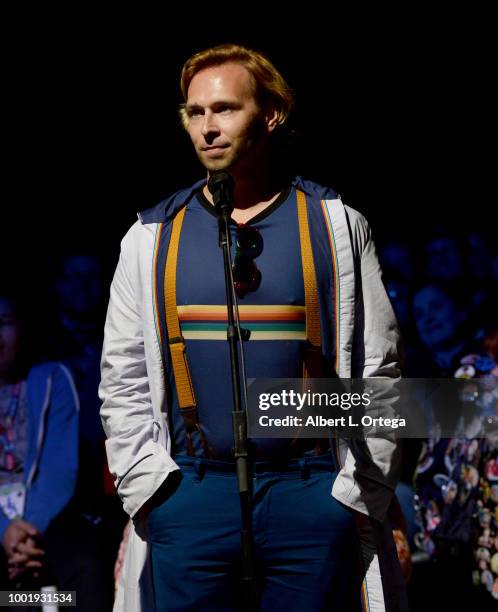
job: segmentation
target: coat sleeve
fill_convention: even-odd
[[[370,228],[365,218],[355,211],[348,209],[356,270],[355,328],[352,352],[352,377],[382,379],[382,387],[374,380],[373,387],[376,391],[375,407],[382,409],[373,416],[393,417],[393,404],[398,400],[397,382],[400,378],[401,358],[402,351],[398,325],[384,285]],[[389,428],[368,436],[363,440],[358,439],[349,441],[347,452],[343,454],[344,460],[333,488],[333,495],[346,505],[381,521],[385,516],[398,480],[401,465],[400,446],[393,430]]]
[[[63,509],[74,495],[78,470],[78,438],[79,404],[73,380],[68,370],[63,365],[56,365],[49,379],[50,391],[49,406],[42,425],[43,441],[38,462],[31,485],[27,487],[24,519],[33,524],[43,533],[50,523]]]
[[[99,393],[102,402],[101,415],[103,427],[107,437],[106,448],[110,471],[116,477],[115,484],[126,512],[132,517],[160,486],[170,472],[178,468],[164,446],[159,441],[160,423],[154,419],[145,354],[142,307],[139,291],[141,284],[137,242],[135,235],[139,228],[136,223],[122,241],[120,257],[112,283],[105,327]]]

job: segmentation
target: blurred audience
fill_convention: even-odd
[[[104,445],[104,434],[99,416],[100,402],[97,391],[100,378],[100,358],[102,347],[102,333],[105,311],[106,297],[102,265],[98,257],[92,254],[76,252],[67,254],[60,258],[55,281],[56,297],[55,311],[56,315],[55,328],[51,333],[52,339],[51,348],[52,354],[67,365],[74,377],[80,400],[80,468],[77,493],[79,501],[88,513],[98,515],[104,493],[105,460]]]
[[[424,253],[425,257],[425,267],[423,274],[428,278],[437,281],[454,281],[463,277],[466,273],[466,268],[464,264],[464,258],[463,245],[459,240],[457,236],[451,234],[444,228],[435,228],[433,236],[428,239],[425,245]]]
[[[497,328],[496,323],[487,333],[485,342],[477,352],[461,355],[457,362],[453,377],[469,381],[480,380],[480,385],[470,382],[463,387],[467,418],[472,414],[481,414],[476,430],[475,419],[466,421],[473,426],[465,428],[455,438],[443,439],[435,432],[434,437],[425,441],[415,473],[415,503],[417,532],[414,539],[418,548],[424,552],[432,567],[430,579],[434,585],[453,585],[448,593],[435,595],[433,603],[453,605],[471,604],[482,611],[495,609],[498,598],[498,436],[495,429],[487,427],[488,417],[498,417],[498,399]],[[427,585],[427,575],[423,581]]]
[[[412,251],[410,246],[406,241],[396,240],[387,240],[379,247],[379,260],[383,270],[388,270],[392,273],[396,274],[399,278],[405,281],[410,282],[414,274],[414,265]]]
[[[90,594],[94,601],[92,612],[109,610],[114,594],[114,566],[126,517],[107,468],[104,442],[105,438],[99,414],[100,406],[98,387],[100,380],[100,360],[108,283],[104,279],[105,274],[100,258],[87,250],[82,249],[66,252],[60,259],[56,268],[55,291],[57,321],[52,336],[52,354],[65,364],[73,374],[80,401],[79,471],[76,491],[72,504],[72,521],[81,526],[79,531],[84,537],[76,536],[70,544],[75,553],[74,570],[81,573],[81,589]]]
[[[456,439],[403,440],[404,459],[401,481],[396,491],[405,517],[414,563],[410,589],[411,609],[427,611],[470,604],[481,610],[495,609],[498,596],[498,441],[489,437],[474,437],[468,432],[469,438]],[[498,393],[497,344],[496,332],[498,319],[496,245],[484,231],[453,231],[447,228],[432,227],[420,241],[421,248],[411,249],[408,243],[388,238],[378,248],[387,289],[403,333],[406,357],[404,376],[420,378],[486,377],[489,396]],[[489,409],[498,417],[496,399],[491,398]]]
[[[38,590],[42,585],[68,586],[62,579],[67,551],[57,550],[53,537],[56,524],[74,494],[78,464],[78,402],[73,382],[67,368],[58,363],[48,362],[33,365],[29,350],[29,339],[22,308],[18,303],[15,296],[4,290],[0,290],[0,542],[0,580],[2,589]]]

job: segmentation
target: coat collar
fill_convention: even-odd
[[[155,206],[144,211],[138,213],[138,217],[142,224],[161,223],[166,223],[174,217],[177,211],[190,201],[198,190],[205,186],[207,179],[202,179],[186,189],[182,189],[173,194]],[[333,189],[322,186],[312,181],[306,180],[297,175],[292,181],[293,187],[300,189],[308,196],[319,200],[326,199],[333,199],[338,197],[336,193]]]

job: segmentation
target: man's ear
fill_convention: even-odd
[[[270,133],[278,126],[279,122],[279,113],[275,108],[269,107],[265,113],[265,122],[268,132]]]

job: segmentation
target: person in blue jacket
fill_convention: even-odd
[[[51,361],[28,368],[23,357],[23,328],[15,298],[0,294],[0,523],[1,559],[0,580],[3,588],[38,585],[49,576],[50,560],[47,556],[44,535],[53,521],[66,506],[74,494],[78,464],[78,400],[70,373],[63,365]]]

